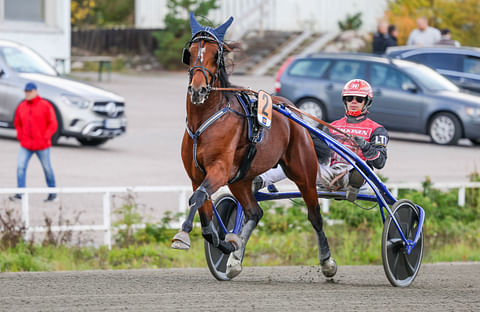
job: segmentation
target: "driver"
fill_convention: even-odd
[[[324,128],[323,130],[355,153],[371,167],[378,169],[383,168],[386,162],[389,137],[387,130],[381,125],[366,117],[372,104],[373,94],[372,88],[367,81],[360,79],[353,79],[346,83],[342,91],[342,98],[346,112],[344,117],[331,123],[336,128],[353,136],[353,140],[329,128]],[[354,201],[360,189],[365,181],[359,172],[336,152],[330,150],[324,141],[312,135],[319,163],[319,172],[316,182],[331,191],[345,190],[347,200]],[[253,192],[287,178],[280,165],[255,178],[253,182]]]

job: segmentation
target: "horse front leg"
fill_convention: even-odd
[[[211,194],[215,193],[219,188],[227,183],[227,179],[221,167],[214,167],[207,169],[207,174],[203,182],[197,187],[193,186],[195,190],[189,200],[189,212],[186,219],[182,225],[182,229],[173,237],[171,247],[177,249],[188,250],[190,247],[190,243],[189,234],[193,228],[193,221],[197,210],[199,210],[202,227],[202,234],[204,238],[214,246],[218,248],[227,254],[236,249],[231,242],[220,241],[218,234],[212,222],[212,203],[210,199]]]

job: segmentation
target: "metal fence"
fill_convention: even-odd
[[[110,54],[114,53],[139,54],[152,54],[158,46],[157,40],[153,35],[154,32],[162,31],[162,29],[147,29],[125,28],[113,28],[111,29],[72,30],[72,36],[71,40],[72,48],[80,48],[94,54]]]
[[[45,232],[49,229],[54,232],[57,231],[104,231],[104,244],[110,249],[112,245],[112,221],[111,201],[113,193],[142,193],[146,192],[151,193],[178,192],[178,201],[177,212],[183,213],[187,211],[186,200],[188,195],[192,193],[191,186],[136,186],[134,187],[76,187],[54,188],[6,188],[0,189],[0,194],[12,194],[19,193],[23,194],[21,205],[21,216],[27,230],[27,238],[31,233],[40,232]],[[103,204],[103,223],[99,225],[69,225],[51,226],[50,228],[39,226],[30,226],[30,217],[29,194],[45,194],[53,192],[63,194],[81,193],[85,194],[90,193],[97,193],[103,194],[102,198]],[[458,206],[465,206],[466,188],[480,188],[480,182],[462,182],[460,183],[436,183],[432,184],[432,188],[439,189],[458,189]],[[403,183],[389,184],[385,184],[391,191],[396,198],[400,189],[423,189],[422,183]],[[323,212],[328,212],[329,200],[323,198],[321,203]],[[139,224],[134,226],[140,228],[145,226],[145,224]],[[282,189],[282,191],[291,191],[297,189]],[[179,227],[180,224],[172,224],[173,227]]]

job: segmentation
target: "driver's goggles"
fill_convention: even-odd
[[[348,102],[352,102],[354,98],[355,98],[358,103],[363,103],[366,99],[366,97],[356,96],[345,96],[344,99]]]

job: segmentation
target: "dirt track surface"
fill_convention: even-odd
[[[220,282],[212,277],[207,269],[178,269],[34,273],[0,273],[0,311],[136,311],[410,311],[480,311],[480,263],[445,263],[441,264],[424,264],[413,284],[407,288],[392,288],[384,274],[382,266],[340,266],[334,281],[325,281],[318,267],[247,267],[234,281]]]

